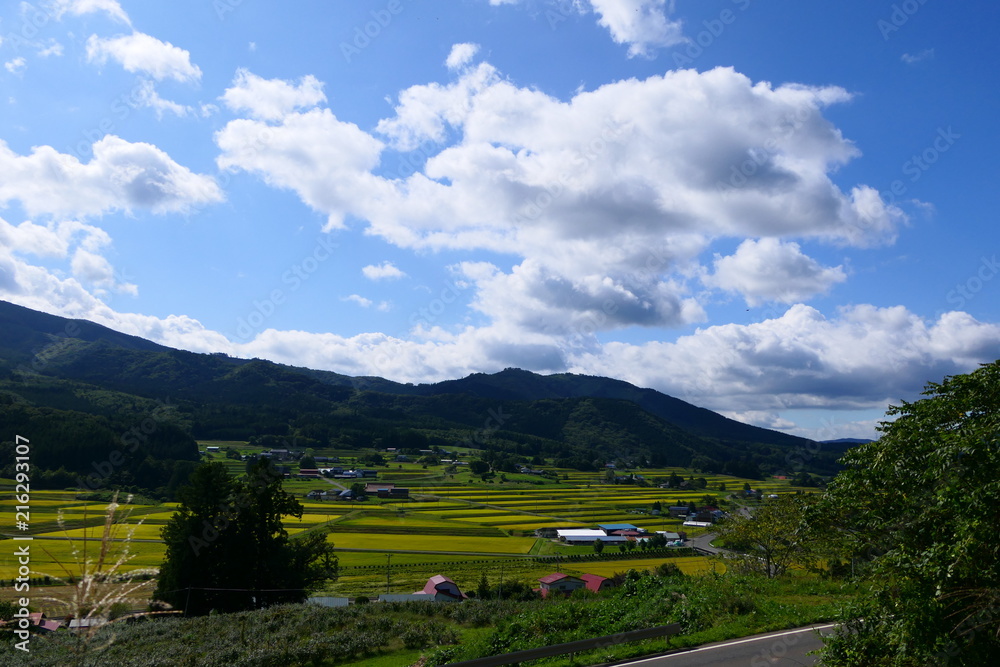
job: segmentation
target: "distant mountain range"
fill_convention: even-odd
[[[15,431],[36,434],[36,466],[82,474],[109,457],[136,425],[154,427],[105,481],[169,491],[197,459],[196,439],[275,441],[316,448],[470,446],[525,460],[540,456],[586,470],[615,459],[633,465],[685,465],[749,476],[771,471],[833,473],[836,461],[851,443],[844,441],[818,446],[812,441],[735,421],[651,389],[643,389],[617,379],[569,374],[541,375],[515,368],[432,384],[403,384],[376,377],[357,377],[254,360],[176,350],[86,321],[64,319],[0,301],[0,441],[6,442]]]

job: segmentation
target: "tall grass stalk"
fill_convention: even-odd
[[[125,607],[148,603],[147,598],[135,594],[148,582],[135,580],[140,577],[147,578],[158,573],[156,568],[125,570],[128,564],[137,555],[132,552],[131,542],[135,531],[142,522],[127,524],[132,509],[121,509],[116,492],[105,511],[102,535],[95,553],[88,540],[85,526],[82,547],[68,535],[61,510],[57,518],[60,528],[71,543],[72,563],[63,563],[44,550],[62,572],[62,576],[41,573],[70,588],[69,598],[45,597],[40,599],[61,610],[68,620],[77,619],[83,624],[76,631],[76,641],[73,648],[74,664],[83,665],[87,655],[100,652],[115,641],[115,633],[110,633],[99,643],[95,643],[96,636],[102,628],[116,619]],[[124,503],[128,506],[133,498],[130,494]]]

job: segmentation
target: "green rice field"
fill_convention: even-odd
[[[483,483],[479,480],[447,482],[440,468],[395,464],[379,477],[410,489],[411,499],[370,499],[364,502],[314,501],[303,496],[314,488],[341,488],[324,481],[289,480],[285,489],[299,496],[304,510],[302,518],[286,517],[285,528],[291,536],[310,530],[329,530],[328,539],[338,552],[342,576],[324,592],[335,595],[371,595],[385,592],[387,574],[391,592],[413,592],[434,574],[446,574],[464,587],[474,587],[484,573],[492,583],[506,576],[529,581],[551,573],[555,567],[568,574],[592,573],[607,576],[629,569],[654,569],[664,558],[615,559],[608,553],[603,560],[549,563],[540,554],[591,554],[590,547],[570,547],[533,534],[537,528],[590,528],[599,523],[628,523],[651,530],[682,531],[681,522],[668,516],[650,514],[651,505],[700,504],[706,495],[724,498],[720,483],[730,492],[741,489],[745,481],[768,494],[795,491],[784,480],[754,481],[715,475],[704,475],[709,487],[697,491],[603,484],[602,474],[556,469],[559,480],[529,485],[530,475],[510,476],[523,481],[504,484]],[[39,574],[60,575],[76,571],[85,546],[92,556],[101,538],[106,503],[77,499],[73,491],[42,491],[31,493],[30,510],[32,569]],[[174,502],[155,505],[122,505],[130,524],[139,524],[129,545],[116,541],[114,550],[129,548],[132,556],[125,569],[157,568],[165,551],[159,533],[178,507]],[[12,481],[0,479],[0,543],[0,579],[11,579],[18,572],[13,547],[15,501]],[[696,555],[669,559],[688,575],[720,570],[722,565]],[[668,468],[640,471],[647,478],[667,477],[674,472],[686,478],[702,475],[689,470]],[[228,460],[235,474],[240,471],[239,461]],[[123,526],[115,538],[125,538]]]

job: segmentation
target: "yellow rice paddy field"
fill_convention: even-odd
[[[785,481],[760,482],[705,474],[708,488],[695,491],[601,484],[602,474],[557,469],[559,483],[504,485],[473,483],[443,484],[444,475],[415,467],[391,471],[393,483],[410,488],[410,500],[351,502],[302,500],[303,518],[287,517],[284,526],[291,536],[313,529],[328,529],[343,568],[341,579],[329,592],[336,594],[384,587],[387,555],[392,556],[394,590],[401,592],[435,572],[473,578],[485,571],[491,580],[506,568],[507,576],[541,577],[552,567],[527,555],[549,553],[593,553],[591,548],[552,545],[548,539],[530,536],[536,528],[595,527],[599,523],[628,523],[651,530],[680,530],[680,520],[650,514],[651,505],[700,504],[704,495],[725,496],[718,488],[723,483],[730,492],[741,488],[745,481],[769,494],[793,491]],[[72,491],[44,491],[31,494],[32,570],[51,575],[61,575],[60,562],[73,572],[85,546],[92,555],[103,531],[102,519],[108,504],[77,499]],[[139,523],[129,547],[134,556],[125,569],[157,568],[165,551],[159,533],[178,507],[174,502],[155,505],[122,506],[130,512],[128,523]],[[23,534],[15,530],[13,483],[0,482],[0,580],[16,577],[17,565],[10,535]],[[663,559],[623,559],[561,564],[561,572],[609,575],[631,568],[655,568]],[[723,565],[695,556],[669,559],[688,575],[708,572]],[[686,478],[700,475],[689,470],[669,469],[641,471],[648,479],[677,473]],[[297,481],[288,486],[301,496],[306,486]],[[57,517],[61,515],[66,530],[58,529]]]

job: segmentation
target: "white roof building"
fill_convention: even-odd
[[[623,536],[613,535],[609,536],[603,530],[591,529],[558,529],[556,532],[558,538],[568,543],[593,543],[596,539],[600,539],[604,544],[611,543],[625,542],[629,539]]]

